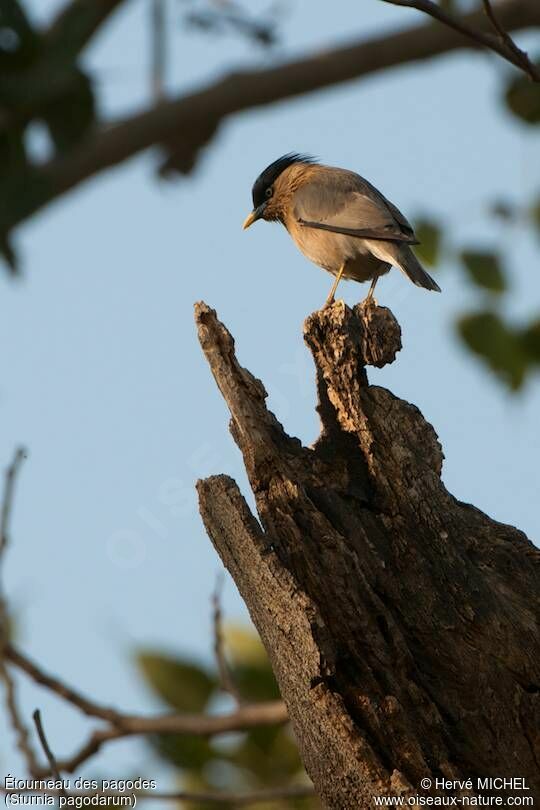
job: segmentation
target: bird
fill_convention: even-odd
[[[321,164],[313,156],[291,152],[280,157],[265,168],[256,179],[252,188],[253,209],[243,223],[244,230],[260,219],[281,222],[301,252],[315,264],[334,275],[335,279],[324,306],[329,306],[334,302],[336,290],[342,278],[363,282],[372,280],[365,302],[375,303],[373,296],[377,280],[394,266],[398,268],[417,286],[440,292],[440,287],[421,265],[410,246],[418,243],[412,226],[401,212],[368,181],[353,171]]]

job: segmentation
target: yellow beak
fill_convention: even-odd
[[[259,218],[257,210],[254,210],[248,215],[243,224],[243,228],[244,230],[248,228]]]

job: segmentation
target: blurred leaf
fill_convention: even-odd
[[[269,663],[264,666],[243,666],[239,665],[231,667],[231,673],[235,683],[242,697],[249,701],[262,701],[279,699],[280,695],[278,686]]]
[[[284,726],[263,726],[249,730],[247,733],[247,737],[260,752],[268,755],[272,749],[278,736],[285,731]]]
[[[12,173],[22,168],[26,168],[27,163],[24,139],[24,128],[12,126],[9,130],[4,131],[0,131],[0,167],[4,176],[8,171]]]
[[[224,789],[224,783],[217,784],[206,776],[207,775],[196,771],[188,771],[183,774],[179,784],[179,789],[189,792],[200,794],[206,792],[213,792]],[[218,805],[214,802],[204,802],[199,800],[196,805],[190,805],[195,810],[238,810],[238,805],[220,801]],[[184,808],[184,803],[181,803],[181,810]],[[180,810],[180,803],[175,806]],[[233,784],[233,788],[239,785]],[[272,810],[278,810],[275,806]],[[259,810],[258,806],[255,810]]]
[[[19,269],[17,256],[12,247],[10,240],[5,236],[0,235],[0,254],[6,263],[11,275],[18,275]]]
[[[440,251],[442,239],[442,233],[440,228],[435,222],[427,220],[420,220],[415,223],[415,232],[420,244],[414,247],[415,252],[422,261],[431,266],[436,265],[439,260]]]
[[[189,792],[199,794],[206,792],[222,791],[226,788],[223,783],[217,784],[206,776],[207,775],[196,771],[188,771],[183,774],[179,784],[179,789]],[[218,805],[214,802],[204,802],[199,800],[196,805],[189,805],[194,810],[238,810],[238,805],[220,801]],[[184,803],[175,804],[176,810],[183,810],[189,806]],[[271,810],[278,810],[275,807]],[[257,806],[255,810],[260,810]],[[238,786],[234,783],[233,787]]]
[[[0,15],[0,71],[18,70],[29,65],[34,58],[39,48],[39,39],[32,27],[21,3],[16,0],[1,0]]]
[[[72,78],[67,83],[66,91],[48,103],[41,113],[48,126],[52,138],[58,151],[62,152],[67,150],[81,140],[95,121],[95,104],[93,90],[89,78],[78,69],[72,71]]]
[[[261,785],[271,786],[279,780],[281,783],[289,781],[290,777],[302,771],[303,769],[297,748],[289,732],[285,728],[280,728],[274,737],[270,748],[259,746],[260,738],[251,732],[247,734],[243,742],[229,757],[231,761],[256,775]]]
[[[267,654],[261,641],[255,630],[251,628],[233,624],[225,624],[224,629],[224,643],[230,662],[232,677],[241,695],[247,700],[260,701],[276,699],[280,697],[278,686],[273,674]]]
[[[474,353],[478,354],[491,369],[513,390],[519,389],[522,385],[526,375],[528,362],[521,336],[509,328],[496,313],[485,311],[464,316],[457,322],[458,330],[465,343]]]
[[[231,623],[226,623],[223,629],[224,642],[226,650],[233,664],[248,664],[261,665],[265,667],[269,665],[268,657],[265,649],[257,633],[252,627]]]
[[[518,76],[509,83],[505,93],[505,98],[507,105],[514,115],[524,122],[533,125],[540,123],[540,84],[532,81],[527,77],[523,76]]]
[[[6,643],[15,643],[18,639],[20,628],[19,621],[20,617],[15,615],[12,612],[4,613],[2,628]]]
[[[157,735],[151,738],[152,744],[163,758],[177,767],[199,772],[208,762],[218,756],[209,741],[203,738],[183,735]]]
[[[176,710],[182,712],[196,713],[204,710],[210,697],[217,686],[217,680],[208,674],[203,668],[192,662],[157,652],[143,650],[138,652],[136,656],[136,662],[146,681],[163,701]]]
[[[161,758],[182,770],[182,788],[198,790],[242,792],[307,779],[294,740],[288,728],[276,726],[256,728],[215,742],[178,735],[156,735],[150,742]],[[279,697],[279,692],[265,650],[255,630],[241,625],[226,624],[223,629],[225,648],[231,664],[231,673],[242,695],[249,700],[264,700]],[[184,672],[195,670],[197,684],[201,671],[199,667],[182,659],[149,651],[141,651],[138,656],[138,662],[146,677],[160,696],[168,695],[168,703],[173,697],[177,705],[176,691],[179,683],[184,683]],[[284,800],[267,804],[268,810],[314,810],[321,807],[314,798]],[[204,696],[217,691],[217,679],[203,671],[203,681],[207,686]],[[200,802],[200,810],[211,810],[210,805]],[[194,701],[187,701],[192,710]]]
[[[461,260],[473,281],[478,285],[492,292],[499,294],[505,291],[507,286],[505,277],[501,267],[499,257],[495,254],[490,252],[468,251],[461,252]]]
[[[533,362],[540,363],[540,317],[523,330],[522,335],[522,341],[524,349]]]
[[[539,233],[540,233],[540,198],[533,205],[531,209],[531,215],[532,221]]]

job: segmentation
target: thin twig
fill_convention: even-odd
[[[266,48],[274,46],[278,40],[275,20],[264,21],[255,18],[233,3],[219,3],[217,9],[205,9],[193,11],[184,17],[187,24],[203,30],[219,32],[224,29],[229,28],[246,37],[257,44]]]
[[[236,807],[240,807],[281,800],[309,798],[316,795],[312,785],[292,785],[286,787],[263,789],[247,793],[225,792],[203,792],[199,793],[186,791],[172,792],[150,791],[134,791],[133,793],[68,791],[67,796],[74,799],[90,799],[95,796],[113,799],[123,796],[129,796],[133,795],[139,800],[158,800],[175,802],[198,803],[228,804]],[[22,789],[10,789],[0,786],[0,794],[12,793],[17,794],[59,796],[62,791],[55,789],[40,790]]]
[[[523,71],[535,82],[540,82],[540,70],[530,60],[527,54],[518,47],[499,23],[491,6],[489,0],[483,0],[484,8],[498,36],[480,30],[471,26],[462,19],[457,17],[436,3],[431,0],[384,0],[382,1],[397,6],[416,9],[428,15],[471,40],[484,47],[497,53],[504,59]]]
[[[153,99],[156,103],[161,101],[164,97],[165,93],[165,76],[167,55],[166,50],[166,28],[164,0],[150,0],[151,5],[151,86]]]
[[[20,447],[16,450],[12,461],[5,471],[5,476],[4,491],[0,516],[0,557],[4,554],[9,542],[9,530],[15,490],[17,475],[21,465],[26,456],[26,452],[24,448]]]
[[[223,691],[231,695],[239,706],[243,703],[242,697],[235,683],[225,654],[222,621],[221,592],[223,585],[223,575],[218,575],[214,592],[212,596],[213,616],[214,652],[218,669],[220,686]]]
[[[483,0],[483,5],[487,16],[495,30],[498,34],[502,42],[507,46],[509,50],[513,52],[518,60],[521,60],[523,70],[535,81],[540,81],[539,71],[531,61],[527,53],[518,47],[516,43],[500,23],[491,3],[491,0]]]
[[[67,798],[67,794],[65,789],[57,762],[48,742],[41,719],[40,709],[36,709],[33,714],[33,718],[41,745],[49,763],[51,771],[56,781],[62,785],[59,789],[59,795]]]
[[[38,772],[40,766],[30,740],[30,735],[18,706],[16,683],[6,663],[9,632],[9,611],[1,589],[0,581],[0,679],[4,684],[6,708],[7,713],[16,738],[16,745],[24,759],[29,773],[33,775]],[[11,517],[18,472],[26,454],[23,448],[17,448],[11,463],[6,469],[4,490],[0,514],[0,564],[9,543]]]

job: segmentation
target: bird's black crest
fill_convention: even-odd
[[[280,174],[288,167],[296,163],[312,164],[316,162],[316,159],[310,156],[296,153],[289,153],[279,158],[265,168],[255,181],[252,188],[253,205],[255,209],[264,202],[266,198],[265,192],[275,181]]]

